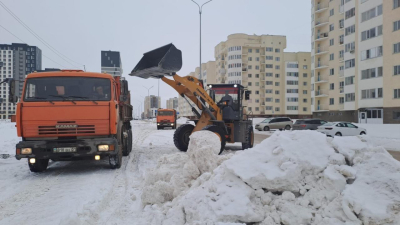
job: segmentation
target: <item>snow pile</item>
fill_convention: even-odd
[[[364,224],[399,224],[400,218],[400,164],[389,155],[385,149],[369,145],[356,137],[328,138],[322,134],[310,131],[290,132],[277,132],[252,149],[236,154],[224,162],[210,173],[206,172],[190,183],[190,188],[181,193],[170,202],[146,207],[145,214],[151,224],[207,224],[230,223],[253,223],[265,225],[272,224],[345,224],[349,225]]]
[[[0,152],[0,158],[4,157],[4,158],[15,155],[15,145],[22,139],[18,137],[17,136],[17,131],[16,133],[15,123],[13,123],[8,120],[0,120],[0,141],[1,145]]]
[[[177,124],[183,124],[187,123],[187,122],[189,119],[185,117],[179,117],[181,118],[177,119]]]
[[[185,153],[177,153],[163,156],[159,158],[156,168],[150,169],[145,176],[145,185],[146,189],[144,190],[141,198],[144,205],[149,204],[158,204],[170,201],[176,197],[182,192],[188,189],[192,186],[192,181],[199,177],[202,173],[211,172],[227,157],[225,156],[218,156],[220,143],[219,138],[214,133],[207,131],[199,131],[192,134],[190,138],[190,142],[187,154]]]

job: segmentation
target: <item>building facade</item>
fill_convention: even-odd
[[[218,44],[215,48],[216,70],[216,83],[236,84],[240,84],[251,91],[250,101],[244,101],[248,113],[254,116],[268,117],[275,116],[288,116],[292,118],[304,118],[311,117],[311,54],[308,52],[288,53],[283,51],[286,47],[286,37],[274,35],[259,35],[233,34],[228,36],[227,40]]]
[[[26,75],[35,71],[41,70],[42,64],[42,52],[38,47],[34,46],[30,46],[26,44],[13,43],[10,45],[4,44],[0,44],[0,61],[2,62],[2,66],[0,66],[0,75],[1,81],[7,78],[12,78],[16,80],[16,84],[15,95],[21,97],[22,93],[23,86]],[[15,105],[8,102],[8,84],[4,83],[0,86],[0,119],[8,119],[10,116],[15,114]]]
[[[312,50],[312,62],[311,66],[312,72],[312,104],[313,116],[332,121],[337,120],[361,123],[400,123],[400,0],[312,0],[312,38],[311,42]]]
[[[121,57],[120,56],[120,52],[114,51],[101,51],[101,72],[110,74],[114,76],[122,76],[123,72],[122,65]]]
[[[153,96],[155,95],[149,95],[151,96],[146,96],[144,100],[144,117],[147,118],[152,118],[156,117],[157,110],[160,108],[161,108],[161,97]]]
[[[178,98],[176,97],[172,98],[171,98],[166,101],[166,107],[167,109],[171,109],[178,110]]]

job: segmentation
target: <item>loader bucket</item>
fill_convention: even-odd
[[[140,77],[145,79],[152,78],[160,78],[166,75],[171,76],[176,72],[180,70],[182,66],[182,54],[180,50],[176,48],[173,44],[169,44],[151,51],[144,54],[142,58],[136,66],[129,75],[134,76]]]

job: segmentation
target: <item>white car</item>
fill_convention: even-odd
[[[351,136],[364,135],[367,133],[366,129],[362,128],[359,127],[351,123],[347,122],[330,122],[318,127],[317,131],[327,135],[328,136]]]

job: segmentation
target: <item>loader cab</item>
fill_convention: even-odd
[[[242,110],[243,112],[242,104],[244,93],[244,87],[238,84],[214,84],[207,86],[209,87],[210,95],[212,98],[222,110],[223,118],[224,121],[239,120],[242,118]]]

